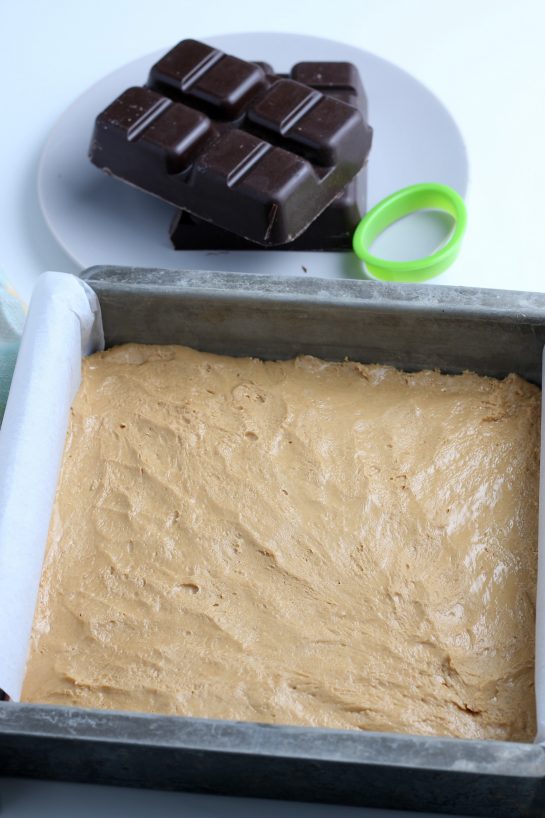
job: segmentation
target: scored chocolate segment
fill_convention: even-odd
[[[305,115],[321,101],[322,95],[304,85],[288,80],[278,80],[271,88],[249,111],[248,116],[251,121],[270,129],[276,133],[283,135],[290,131]]]
[[[123,132],[128,141],[132,141],[163,112],[172,105],[170,100],[141,87],[134,87],[127,90],[105,110],[99,119],[109,122],[113,128]]]
[[[226,133],[223,139],[217,141],[196,160],[195,173],[202,173],[205,182],[207,177],[218,182],[222,186],[233,187],[239,183],[264,156],[272,147],[254,135],[242,131],[234,130]]]
[[[283,137],[292,150],[302,153],[317,165],[331,166],[340,161],[357,161],[361,148],[353,139],[353,133],[361,118],[359,112],[347,104],[340,108],[337,99],[325,96],[318,91],[311,89],[306,85],[286,79],[281,79],[275,83],[265,95],[248,111],[248,120],[253,124]]]
[[[246,202],[253,201],[255,206],[247,210],[245,228],[250,233],[258,232],[266,241],[272,232],[289,232],[289,226],[284,220],[297,219],[297,208],[304,204],[303,197],[312,194],[316,186],[316,178],[310,165],[298,156],[266,143],[254,135],[240,130],[231,130],[221,139],[213,143],[194,163],[192,183],[199,188],[202,198],[216,202],[216,210],[222,201],[228,209],[221,219],[229,219],[231,209],[244,208]],[[275,201],[282,201],[285,206],[281,209],[276,206]],[[228,201],[224,195],[225,188],[229,188],[230,194]],[[268,223],[263,224],[264,217]]]
[[[259,66],[225,54],[202,43],[191,40],[186,40],[176,46],[152,67],[148,80],[149,85],[169,96],[192,99],[206,103],[228,118],[235,118],[241,114],[247,101],[257,93],[267,87],[264,70]]]
[[[133,87],[124,92],[96,119],[94,140],[97,163],[108,171],[108,156],[113,159],[118,173],[132,173],[134,155],[140,157],[140,165],[134,169],[137,178],[146,179],[148,171],[160,174],[179,174],[191,166],[195,152],[212,134],[212,126],[208,117],[181,104],[176,103],[147,88]],[[101,154],[104,160],[102,165]]]
[[[176,46],[159,60],[151,69],[149,77],[150,84],[164,84],[184,93],[216,62],[223,56],[222,52],[207,45],[193,40],[185,40],[183,49]]]
[[[211,134],[211,124],[209,119],[201,113],[192,110],[180,104],[171,104],[164,112],[145,128],[141,136],[141,142],[158,155],[166,160],[166,169],[168,173],[180,173],[189,163],[198,147],[202,145]]]
[[[289,242],[302,233],[341,192],[365,162],[370,149],[372,131],[354,106],[292,79],[280,79],[268,72],[268,66],[245,62],[190,39],[179,44],[151,68],[147,87],[129,89],[97,117],[89,158],[97,166],[204,219],[252,241],[270,246]]]

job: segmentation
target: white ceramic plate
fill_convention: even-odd
[[[283,251],[174,251],[170,245],[168,230],[175,208],[100,171],[86,158],[95,116],[127,87],[145,82],[149,68],[162,52],[140,58],[107,76],[86,91],[68,108],[51,132],[40,162],[38,185],[40,202],[47,224],[67,253],[83,268],[98,264],[237,271],[287,275],[306,274],[325,277],[357,277],[362,275],[361,264],[351,252],[326,253]],[[350,61],[358,66],[369,100],[369,120],[375,132],[368,173],[368,207],[373,206],[385,196],[409,184],[432,181],[448,184],[465,195],[468,177],[468,163],[464,143],[456,123],[440,101],[413,77],[385,60],[351,46],[329,40],[293,34],[245,33],[205,38],[211,44],[243,58],[268,61],[280,73],[302,60]],[[441,218],[419,219],[392,233],[388,244],[379,248],[393,258],[414,258],[432,249],[442,239],[445,228]]]

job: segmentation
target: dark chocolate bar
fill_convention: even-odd
[[[342,100],[333,98],[294,78],[278,80],[259,64],[246,62],[193,40],[184,40],[151,68],[147,87],[130,87],[97,117],[89,154],[93,164],[214,224],[264,246],[292,242],[333,201],[364,164],[371,148],[372,132],[359,111]]]
[[[298,238],[288,244],[275,246],[275,250],[330,251],[351,250],[353,232],[366,211],[367,168],[365,166],[346,186],[343,191]],[[344,62],[303,62],[294,66],[290,75],[277,74],[276,79],[291,77],[304,81],[309,86],[358,108],[366,120],[367,116],[367,100],[357,68],[352,64]],[[178,211],[173,220],[170,234],[173,247],[180,250],[259,250],[260,246],[237,235],[196,217],[186,211]],[[273,69],[265,63],[257,62],[269,76],[273,74]]]

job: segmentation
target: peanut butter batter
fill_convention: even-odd
[[[23,698],[27,701],[256,721],[482,738],[530,740],[534,737],[534,613],[536,570],[540,391],[514,374],[501,381],[470,374],[447,376],[428,371],[410,375],[385,366],[325,362],[308,356],[284,363],[229,358],[181,348],[126,345],[86,359],[82,386],[74,403],[37,608]]]

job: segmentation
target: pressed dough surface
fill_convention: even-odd
[[[83,382],[73,407],[37,606],[23,698],[27,701],[270,722],[486,738],[532,740],[535,731],[534,650],[540,391],[513,374],[502,381],[470,374],[448,376],[430,371],[408,374],[383,366],[325,362],[307,356],[283,363],[229,358],[178,347],[126,345],[85,360]]]

